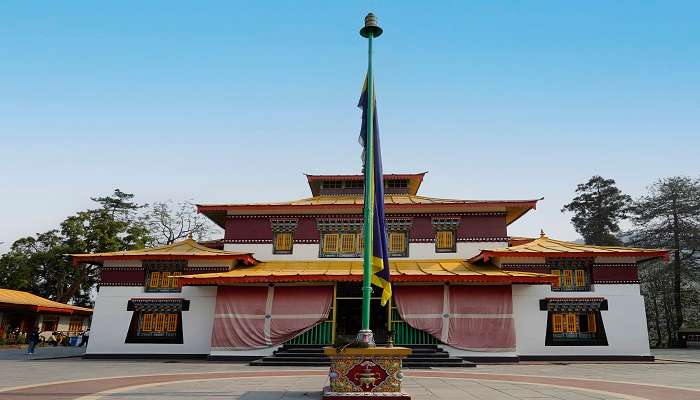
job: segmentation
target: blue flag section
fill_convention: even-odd
[[[374,187],[365,187],[365,190],[370,190],[374,199],[373,216],[372,271],[372,284],[382,288],[381,305],[385,306],[392,294],[390,279],[390,272],[388,256],[387,233],[384,209],[384,189],[383,174],[376,105],[376,101],[371,101],[374,106],[373,119],[373,143],[368,147],[373,151],[374,179],[369,182]],[[367,141],[367,119],[369,103],[368,99],[367,80],[366,78],[358,107],[362,108],[362,126],[359,140],[363,148],[363,173],[365,169],[364,154],[368,150]],[[364,183],[367,185],[367,178]]]

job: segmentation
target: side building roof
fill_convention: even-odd
[[[28,311],[67,314],[91,314],[93,309],[70,305],[54,301],[38,296],[28,292],[0,288],[0,310],[7,309],[18,309]]]
[[[556,240],[550,238],[545,235],[541,235],[541,237],[523,244],[503,248],[487,250],[483,250],[476,256],[471,258],[469,262],[487,262],[492,258],[523,257],[592,257],[600,256],[611,257],[631,257],[635,258],[637,262],[658,258],[668,259],[669,255],[669,251],[665,249],[651,249],[616,246],[595,246]]]
[[[245,264],[254,264],[258,261],[253,257],[252,253],[226,251],[205,246],[190,238],[167,245],[136,250],[122,251],[99,253],[75,254],[69,254],[73,261],[74,266],[81,263],[91,263],[100,264],[107,260],[177,260],[221,260],[240,261]]]

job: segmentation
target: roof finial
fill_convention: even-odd
[[[543,229],[541,229],[540,236],[540,238],[546,237],[546,235]]]
[[[192,232],[189,232],[188,234],[188,238],[189,240],[193,240],[193,236]]]

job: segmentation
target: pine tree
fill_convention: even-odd
[[[688,282],[684,285],[684,276],[693,280],[697,278],[700,253],[700,180],[687,177],[678,176],[658,180],[649,189],[649,193],[639,198],[631,209],[635,228],[630,237],[630,242],[640,246],[672,249],[673,281],[672,285],[674,317],[675,321],[670,321],[674,333],[682,326],[685,320],[684,315],[683,292],[694,291],[693,286]]]
[[[585,183],[578,185],[576,191],[577,196],[573,198],[571,202],[563,206],[562,212],[572,212],[574,215],[571,220],[577,232],[582,235],[586,244],[595,245],[618,245],[622,242],[614,235],[620,231],[619,221],[627,218],[628,207],[631,203],[631,198],[616,187],[614,179],[605,179],[600,176],[593,176]]]

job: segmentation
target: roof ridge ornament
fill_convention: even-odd
[[[545,238],[546,236],[546,235],[543,229],[541,227],[540,238]]]

